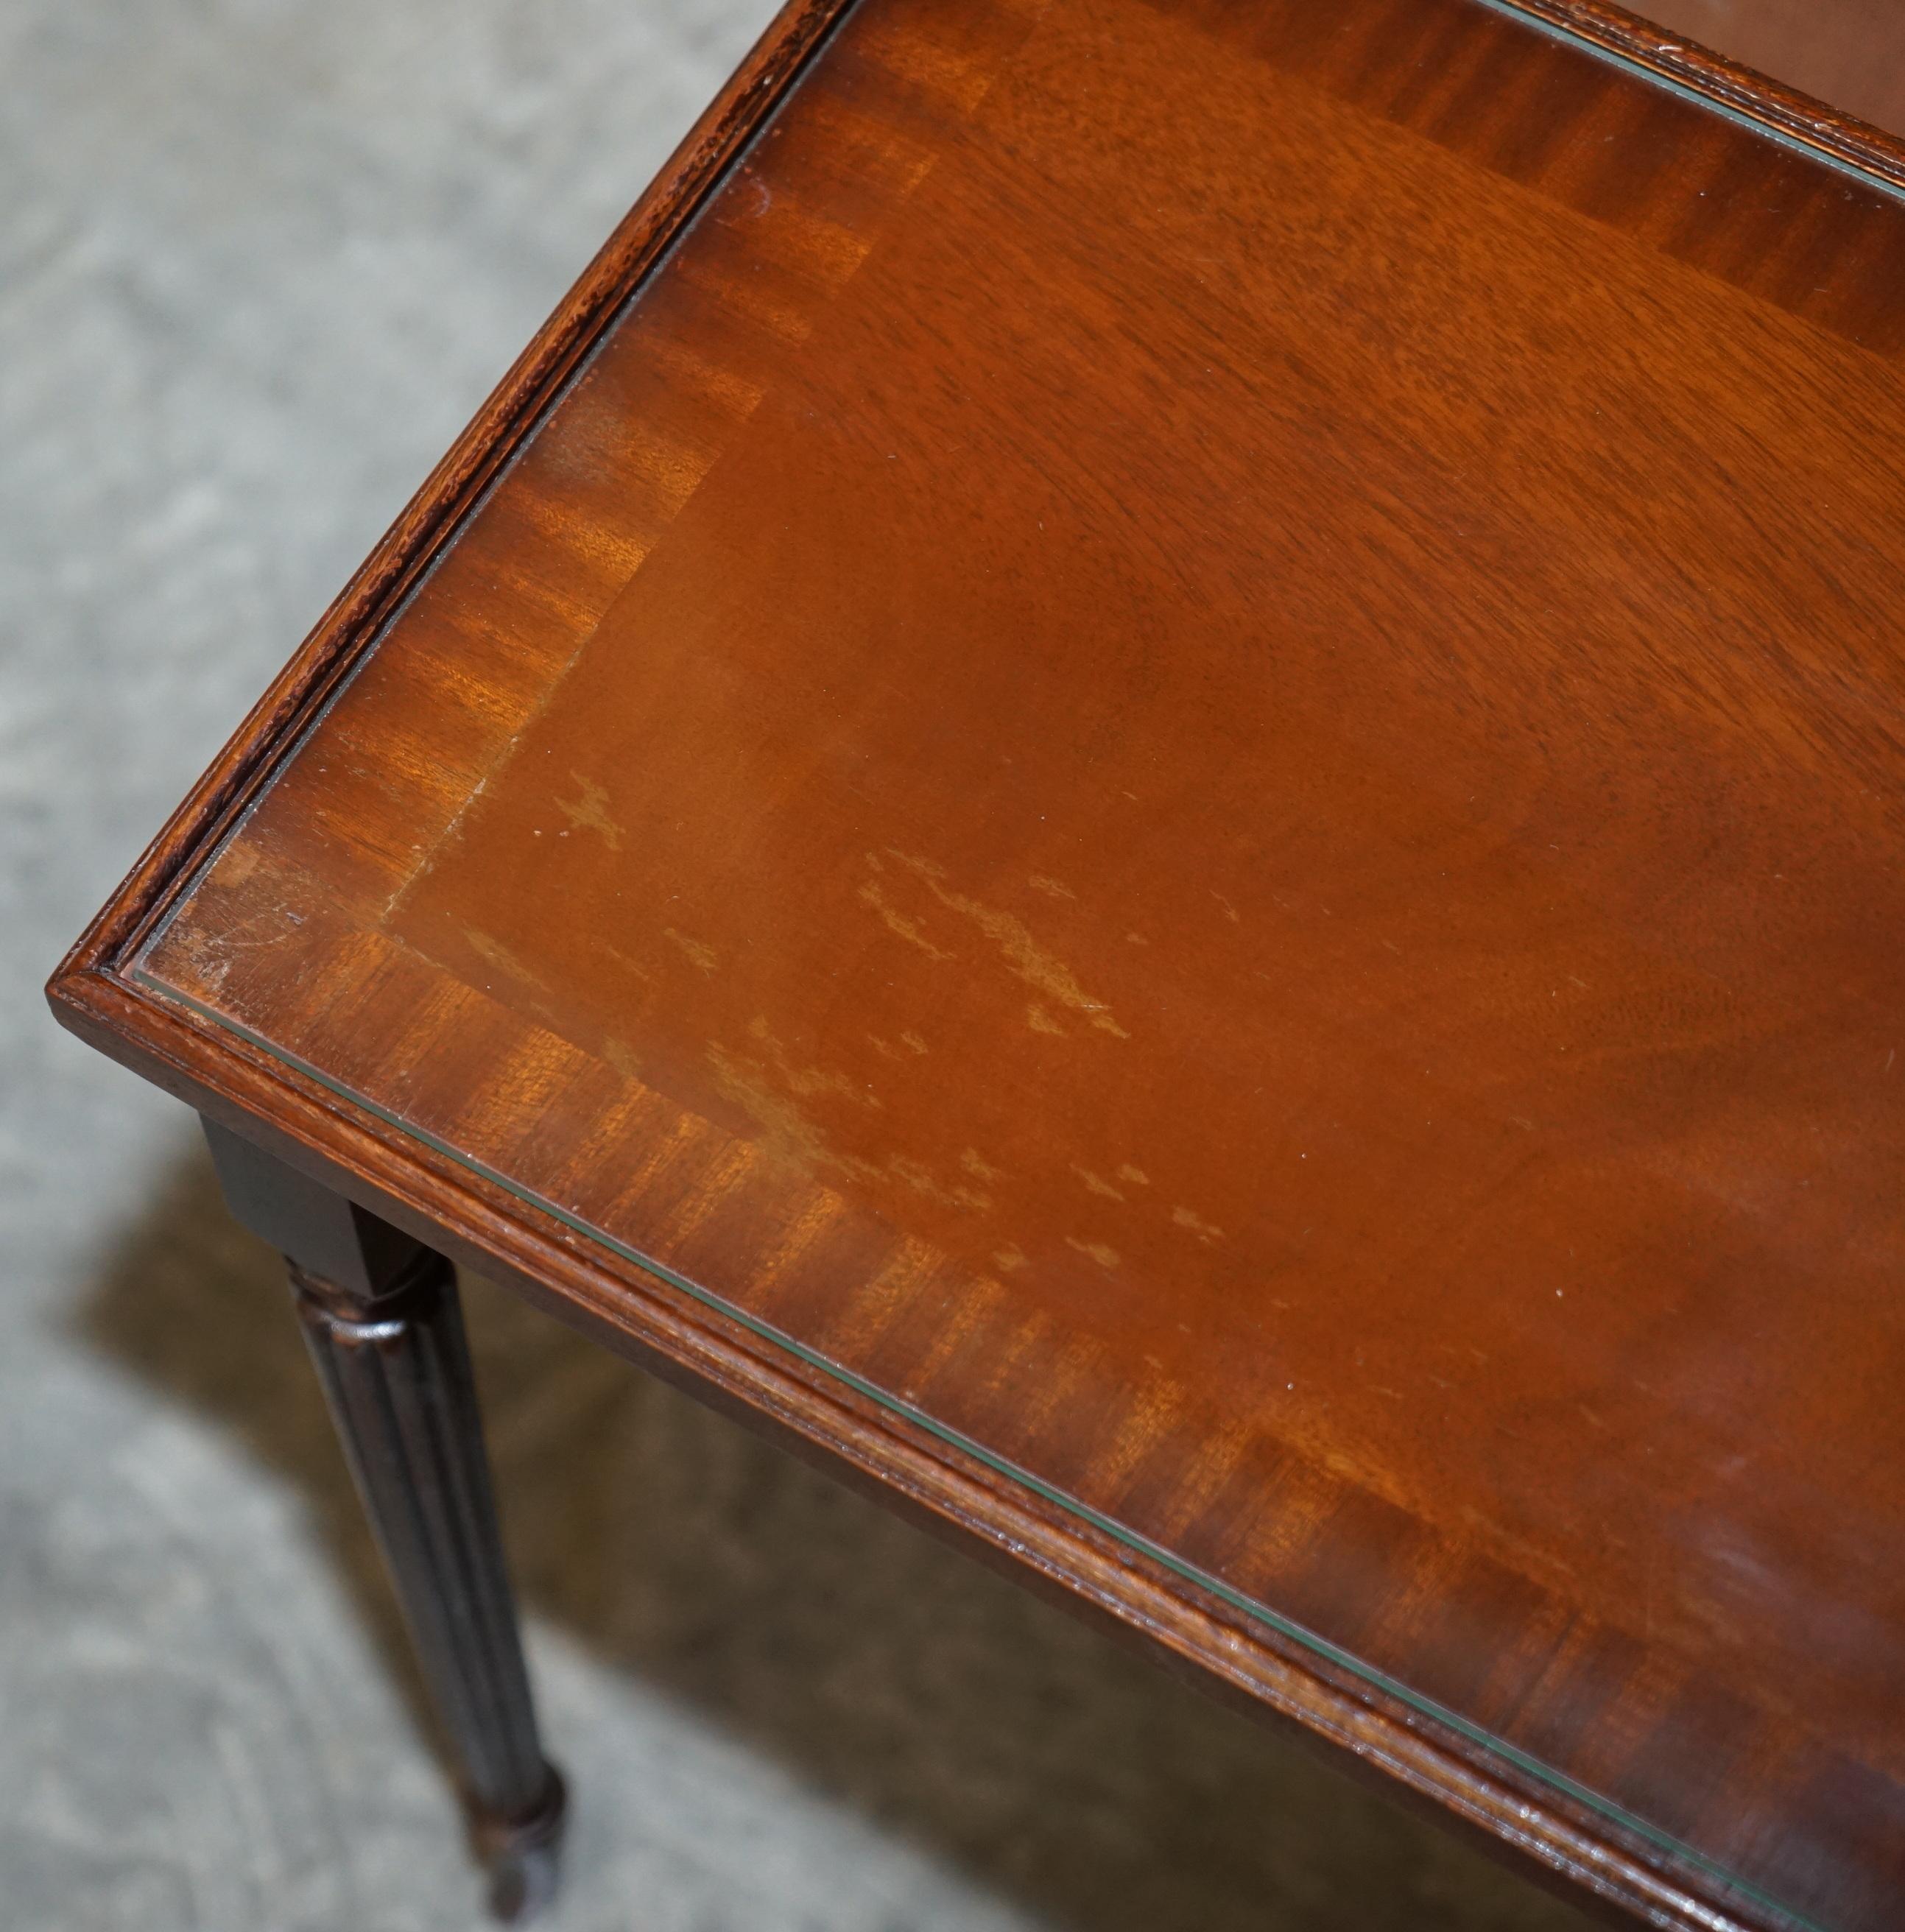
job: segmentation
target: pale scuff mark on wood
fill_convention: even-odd
[[[1076,1238],[1066,1237],[1066,1245],[1108,1270],[1117,1268],[1120,1264],[1121,1258],[1118,1251],[1104,1243],[1083,1240]]]
[[[999,951],[1009,969],[1052,1002],[1089,1016],[1092,1025],[1122,1039],[1130,1036],[1113,1017],[1106,1002],[1093,998],[1078,982],[1070,968],[1045,947],[1019,918],[1008,911],[987,905],[951,886],[944,869],[926,859],[889,847],[886,854],[914,874],[945,908],[970,922]]]
[[[603,955],[617,966],[644,982],[650,982],[653,976],[648,968],[620,949],[604,941],[598,941],[598,948]]]
[[[521,984],[542,991],[548,991],[542,980],[502,942],[476,928],[467,928],[464,935],[470,947],[484,962]]]
[[[875,912],[886,928],[899,938],[915,946],[938,962],[950,961],[957,956],[934,943],[920,922],[900,912],[888,902],[879,886],[871,880],[860,886],[858,897]]]
[[[766,1049],[773,1067],[789,1092],[802,1097],[833,1094],[866,1108],[878,1110],[883,1104],[867,1084],[838,1071],[813,1066],[802,1066],[794,1063],[786,1048],[774,1034],[765,1016],[758,1016],[749,1024],[749,1035]]]
[[[763,1019],[755,1022],[749,1031],[767,1050],[765,1058],[735,1053],[718,1042],[710,1042],[705,1052],[718,1092],[754,1122],[764,1149],[810,1173],[829,1173],[861,1183],[895,1182],[943,1208],[969,1212],[988,1212],[994,1204],[990,1196],[962,1183],[944,1181],[921,1161],[896,1152],[880,1162],[837,1148],[821,1124],[803,1110],[800,1100],[830,1096],[878,1108],[880,1101],[841,1073],[794,1064]]]
[[[1089,1192],[1100,1197],[1121,1202],[1126,1199],[1126,1196],[1101,1176],[1082,1166],[1074,1163],[1071,1170],[1080,1180]]]
[[[255,844],[240,838],[227,844],[218,856],[206,881],[206,884],[226,890],[237,887],[249,880],[264,862],[263,856]]]
[[[718,1042],[710,1042],[706,1054],[718,1091],[750,1117],[760,1130],[761,1144],[770,1151],[808,1169],[871,1170],[871,1163],[856,1162],[836,1154],[820,1130],[790,1097],[776,1090],[767,1078],[767,1069],[761,1063],[734,1056]]]
[[[601,1052],[602,1059],[624,1078],[639,1084],[643,1080],[643,1062],[625,1042],[612,1039],[604,1042]]]
[[[185,931],[178,940],[204,989],[220,992],[239,956],[278,945],[292,938],[304,922],[304,916],[284,908],[267,908],[227,929]]]
[[[1180,1205],[1174,1208],[1172,1217],[1174,1225],[1192,1233],[1206,1245],[1211,1245],[1224,1238],[1224,1231],[1208,1221],[1191,1208]]]
[[[580,799],[572,801],[557,797],[553,801],[574,830],[594,831],[601,836],[611,852],[622,850],[623,830],[608,814],[608,795],[604,788],[579,772],[572,771],[571,776],[581,789]]]
[[[978,1211],[988,1210],[993,1205],[992,1197],[958,1183],[942,1184],[925,1164],[908,1156],[896,1154],[890,1156],[880,1171],[942,1206],[964,1208]]]
[[[700,972],[710,976],[718,969],[718,956],[712,948],[671,926],[663,928],[663,934]]]

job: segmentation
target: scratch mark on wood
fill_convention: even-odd
[[[646,968],[620,949],[606,943],[598,942],[602,952],[618,966],[643,982],[650,982],[653,976]]]

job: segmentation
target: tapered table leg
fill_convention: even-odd
[[[492,1872],[492,1900],[500,1917],[524,1919],[553,1896],[563,1807],[562,1782],[542,1755],[501,1546],[455,1282],[448,1260],[209,1121],[206,1126],[222,1184],[237,1216],[286,1253],[297,1310],[355,1480],[378,1538],[428,1684],[453,1749],[476,1846]]]

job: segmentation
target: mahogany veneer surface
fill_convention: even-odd
[[[1905,1885],[1905,1201],[1900,583],[1905,580],[1905,210],[1895,196],[1474,0],[862,2],[851,8],[146,950],[136,976],[683,1282],[1402,1688],[1510,1756],[1628,1814],[1608,1828],[1743,1923],[1892,1925]]]

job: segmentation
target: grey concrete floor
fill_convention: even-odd
[[[430,1929],[478,1923],[478,1900],[384,1594],[268,1258],[224,1220],[189,1118],[52,1029],[38,987],[70,938],[766,20],[766,0],[410,0],[15,1],[0,14],[0,1924],[20,1932]],[[550,1928],[1121,1932],[1397,1927],[1560,1932],[1575,1916],[1026,1597],[477,1282],[470,1307],[547,1724],[578,1796],[568,1888]]]

